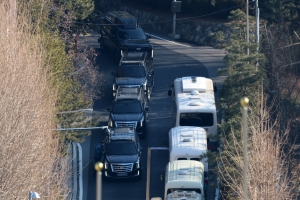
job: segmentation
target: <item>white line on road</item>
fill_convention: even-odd
[[[159,37],[148,33],[146,33],[152,37],[166,41],[170,43],[171,43],[182,46],[187,47],[193,47],[191,46],[190,46],[182,44],[172,41]]]
[[[147,174],[146,189],[146,200],[149,200],[150,190],[150,171],[151,155],[151,148],[148,148],[147,159]]]
[[[150,171],[151,161],[151,150],[168,150],[168,148],[166,147],[150,147],[148,148],[147,157],[147,174],[146,189],[146,200],[149,200],[150,199],[149,195],[150,197],[150,175],[151,169]]]

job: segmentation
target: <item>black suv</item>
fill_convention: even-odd
[[[102,160],[104,164],[104,168],[103,172],[104,176],[104,179],[110,179],[129,178],[140,179],[142,175],[141,170],[142,170],[141,165],[141,154],[142,148],[139,141],[139,138],[134,128],[113,128],[108,131],[108,136],[106,136],[102,142],[102,153],[103,155]]]
[[[117,62],[119,62],[122,54],[126,51],[147,51],[150,55],[153,60],[153,46],[149,40],[150,36],[145,34],[142,28],[138,27],[136,18],[128,13],[124,11],[111,11],[113,12],[108,12],[106,16],[101,18],[101,22],[100,31],[100,36],[98,40],[100,44],[100,48],[103,50],[108,50],[114,54]]]
[[[137,86],[141,86],[146,94],[148,100],[149,100],[154,86],[154,72],[152,64],[152,60],[150,56],[147,52],[126,52],[122,57],[118,66],[116,72],[112,72],[112,76],[115,76],[113,83],[113,95],[115,96],[118,86],[127,85]]]
[[[113,100],[112,106],[107,108],[107,111],[110,112],[109,116],[108,127],[132,127],[136,129],[137,133],[143,137],[146,137],[147,128],[148,112],[148,101],[145,95],[142,87],[134,86],[119,86],[116,94],[114,102]]]

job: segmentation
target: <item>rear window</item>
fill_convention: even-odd
[[[116,76],[119,77],[144,77],[146,76],[146,72],[144,67],[143,66],[135,65],[120,65],[119,67],[118,65]]]
[[[133,39],[141,40],[139,39],[145,40],[146,38],[146,36],[144,32],[141,28],[137,28],[135,29],[119,29],[118,34],[118,38],[124,40],[132,39],[135,40]]]
[[[205,127],[209,127],[214,125],[214,118],[213,113],[181,113],[180,116],[179,125],[182,126],[190,126]]]

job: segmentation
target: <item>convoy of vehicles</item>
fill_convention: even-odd
[[[154,86],[154,72],[152,64],[153,58],[153,48],[147,37],[141,28],[138,27],[136,18],[124,11],[114,11],[109,13],[102,19],[104,25],[101,27],[99,40],[101,48],[109,50],[114,53],[119,61],[115,72],[111,72],[114,77],[112,86],[113,92],[113,101],[111,107],[107,108],[109,115],[107,135],[101,144],[99,144],[95,150],[95,160],[101,160],[104,164],[104,179],[141,178],[141,152],[142,148],[139,141],[139,135],[145,137],[147,132],[148,110],[148,102]],[[173,96],[173,127],[169,132],[169,162],[166,168],[165,183],[165,189],[164,200],[177,200],[182,199],[203,200],[205,197],[205,192],[207,184],[208,166],[207,154],[209,137],[217,135],[217,115],[214,94],[217,89],[212,80],[204,77],[189,76],[175,79],[168,93]]]

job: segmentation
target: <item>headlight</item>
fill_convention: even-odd
[[[116,88],[116,86],[117,85],[113,84],[113,91],[114,91],[118,90]]]
[[[139,122],[139,126],[142,127],[143,126],[144,118],[144,116]]]
[[[136,162],[136,167],[137,169],[141,167],[140,166],[139,158]]]
[[[152,48],[151,54],[151,58],[153,58],[154,55],[153,50]]]
[[[143,90],[146,91],[147,89],[147,79],[143,84]]]
[[[108,123],[109,128],[110,127],[113,127],[113,121],[110,119]]]
[[[106,160],[104,164],[105,169],[108,169],[109,167],[109,165]]]

